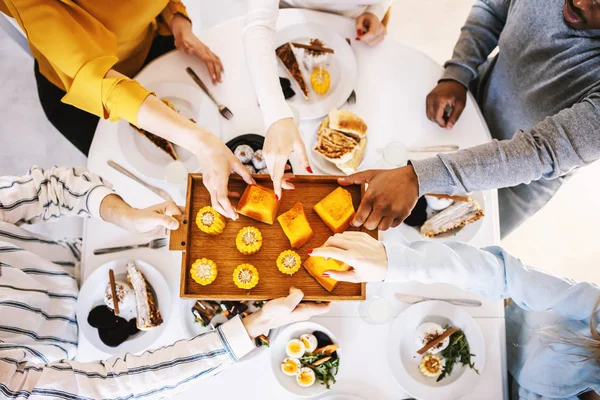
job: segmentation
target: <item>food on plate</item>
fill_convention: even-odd
[[[296,376],[296,382],[302,387],[308,387],[312,386],[315,382],[316,380],[315,373],[311,368],[307,367],[302,367],[304,368],[301,368]]]
[[[250,146],[246,145],[240,145],[235,148],[234,153],[241,163],[246,164],[250,163],[252,160],[253,155],[254,157],[254,151]]]
[[[205,206],[198,211],[196,218],[196,224],[200,230],[210,235],[217,235],[222,233],[226,225],[226,221],[224,217],[220,214],[213,208],[209,206]]]
[[[314,353],[318,346],[318,341],[314,334],[304,334],[300,336],[300,340],[303,344],[306,350],[306,352],[312,353],[313,351]]]
[[[246,255],[250,255],[254,254],[258,252],[262,246],[262,235],[260,231],[254,227],[248,226],[241,229],[238,233],[236,237],[236,247],[240,253]]]
[[[259,280],[259,275],[257,269],[253,265],[245,263],[237,266],[233,273],[233,280],[236,286],[241,289],[251,289],[257,285]]]
[[[152,289],[141,272],[137,268],[133,262],[129,261],[126,268],[127,272],[127,280],[135,292],[137,313],[136,325],[139,330],[149,330],[160,326],[163,322],[162,316],[157,306]]]
[[[322,95],[326,94],[329,90],[331,79],[329,72],[322,68],[318,68],[320,69],[316,69],[311,73],[310,78],[311,85],[316,94]]]
[[[476,221],[483,217],[484,213],[477,201],[470,198],[462,199],[454,196],[454,202],[446,208],[431,216],[421,227],[421,234],[427,237],[432,237],[459,228]]]
[[[346,271],[350,269],[348,265],[332,258],[326,259],[322,257],[309,257],[303,264],[304,268],[315,278],[320,285],[330,292],[334,289],[338,282],[338,281],[330,277],[322,277],[323,272],[330,270],[341,271]]]
[[[269,175],[269,172],[267,168],[263,168],[265,169],[262,169],[258,171],[257,170],[257,174],[262,174]]]
[[[302,203],[297,202],[291,209],[277,217],[277,219],[287,237],[290,241],[291,247],[296,249],[301,247],[313,237],[314,233],[306,217]]]
[[[284,94],[284,98],[287,100],[295,96],[295,92],[291,87],[291,83],[289,79],[280,77],[279,79],[283,94]]]
[[[217,315],[221,313],[221,308],[219,303],[214,301],[204,300],[197,300],[191,310],[194,317],[196,323],[200,323],[204,327],[210,325],[213,318]]]
[[[291,250],[287,250],[282,252],[281,252],[277,259],[276,263],[278,270],[284,274],[291,275],[298,271],[301,266],[301,259],[299,255],[295,252]]]
[[[440,325],[436,323],[432,322],[426,322],[422,324],[417,328],[416,342],[420,349],[425,346],[431,342],[439,338],[446,330]],[[448,336],[428,351],[432,354],[436,354],[447,348],[450,342],[450,338]]]
[[[360,117],[346,110],[332,110],[326,118],[324,118],[317,133],[317,140],[313,151],[333,164],[344,173],[349,174],[356,172],[358,167],[362,161],[367,143],[367,125]]]
[[[418,200],[415,206],[408,217],[404,221],[404,223],[412,227],[419,227],[423,225],[427,219],[428,215],[427,210],[428,204],[424,196],[421,196]]]
[[[430,194],[424,196],[425,199],[429,208],[435,211],[440,211],[450,206],[455,200],[450,196],[444,195]]]
[[[256,174],[257,172],[253,165],[249,164],[244,164],[244,166],[250,173],[251,174]]]
[[[288,42],[278,47],[275,51],[277,57],[284,67],[285,69],[292,79],[298,86],[305,99],[309,99],[309,91],[297,58],[291,44]]]
[[[443,361],[439,356],[432,354],[426,354],[422,359],[419,365],[419,369],[422,374],[427,377],[437,377],[441,375],[443,366]]]
[[[341,187],[338,187],[315,205],[314,210],[328,227],[335,233],[340,233],[345,231],[350,225],[351,221],[355,214],[352,197],[349,191]]]
[[[130,123],[130,126],[136,130],[139,133],[144,136],[157,147],[162,150],[175,160],[179,160],[179,157],[176,151],[173,143],[163,138],[146,131]],[[175,111],[177,111],[171,101],[165,98],[166,99],[161,99],[163,103]]]
[[[260,170],[266,168],[266,161],[263,156],[262,151],[263,150],[256,150],[252,158],[252,163],[254,167],[256,170]]]
[[[192,277],[194,281],[203,286],[211,284],[215,280],[217,276],[217,266],[215,262],[205,258],[197,259],[192,265],[190,271]]]
[[[298,358],[290,357],[288,357],[283,360],[281,364],[281,368],[283,373],[289,376],[296,376],[301,368],[302,368],[302,364]]]
[[[298,358],[302,357],[305,353],[306,349],[303,343],[300,339],[292,339],[287,343],[286,348],[286,354],[290,357]]]
[[[119,314],[117,315],[128,321],[137,317],[136,300],[134,291],[128,283],[121,281],[115,281],[115,286],[119,309]],[[105,305],[111,310],[115,309],[113,296],[110,284],[106,286],[104,301]]]
[[[327,48],[324,42],[317,38],[310,39],[308,44],[301,47],[298,46],[302,45],[294,43],[294,48],[296,48],[301,56],[302,62],[307,71],[313,71],[313,69],[327,67],[330,61],[330,55],[333,51]]]
[[[279,202],[273,190],[259,185],[248,185],[245,190],[237,206],[237,212],[255,220],[269,224],[273,224],[279,207]]]

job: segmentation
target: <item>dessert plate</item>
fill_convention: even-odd
[[[171,311],[171,294],[168,286],[163,276],[156,268],[141,260],[134,260],[136,267],[144,276],[154,293],[157,305],[163,318],[163,323],[159,326],[147,331],[141,331],[130,337],[118,347],[109,347],[100,340],[98,330],[88,323],[88,314],[95,306],[104,305],[105,288],[109,285],[109,269],[114,270],[115,280],[126,280],[126,266],[129,259],[120,259],[105,263],[93,272],[81,287],[76,306],[76,313],[80,331],[96,349],[112,355],[128,353],[136,353],[146,350],[159,338],[167,324]]]
[[[324,95],[317,95],[312,89],[310,83],[310,71],[306,70],[301,60],[299,62],[305,81],[309,89],[309,100],[305,99],[299,89],[292,84],[296,95],[286,101],[298,111],[301,120],[320,118],[328,114],[330,110],[342,106],[346,101],[354,88],[357,77],[357,65],[355,56],[350,46],[344,38],[325,26],[311,23],[304,23],[290,26],[277,32],[275,48],[287,42],[307,43],[311,39],[317,38],[324,42],[325,46],[334,50],[334,54],[331,55],[328,69],[331,79],[329,91]],[[284,68],[278,60],[279,77],[290,78]]]
[[[397,228],[400,232],[403,238],[408,242],[412,242],[422,240],[447,241],[458,241],[468,243],[476,236],[480,229],[486,216],[461,228],[457,229],[438,235],[433,238],[427,237],[421,234],[420,227],[412,227],[402,222]],[[472,199],[477,201],[484,212],[486,211],[485,197],[483,196],[483,192],[476,192],[469,195]]]
[[[148,89],[154,92],[158,98],[170,100],[178,112],[187,119],[192,118],[201,126],[210,131],[216,136],[220,136],[220,118],[218,110],[212,102],[200,89],[188,84],[176,82],[164,82],[146,85]],[[126,120],[120,120],[118,124],[118,142],[123,155],[129,164],[138,172],[146,177],[160,181],[165,180],[165,168],[174,160],[137,131]],[[198,160],[191,152],[179,146],[175,145],[177,153],[189,172],[197,172],[199,168]]]
[[[415,398],[424,399],[454,400],[468,393],[470,389],[477,385],[481,375],[459,363],[455,364],[452,373],[439,382],[434,378],[425,377],[419,370],[419,365],[421,358],[417,353],[420,347],[416,344],[415,336],[420,325],[425,322],[434,322],[443,326],[447,324],[462,330],[469,344],[471,353],[475,355],[472,359],[477,370],[482,374],[486,359],[486,352],[483,334],[474,319],[461,309],[448,303],[439,301],[427,301],[410,306],[399,315],[393,323],[387,343],[388,360],[392,374],[405,391]]]

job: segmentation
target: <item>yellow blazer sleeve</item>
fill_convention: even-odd
[[[171,35],[171,23],[173,18],[176,14],[180,14],[187,18],[187,19],[191,21],[187,13],[186,8],[182,2],[178,0],[170,0],[165,8],[160,15],[158,27],[158,33],[162,35]]]
[[[142,103],[150,93],[133,80],[122,78],[104,78],[108,71],[118,62],[116,37],[106,27],[71,0],[4,0],[10,12],[22,28],[27,36],[30,46],[46,58],[62,82],[67,92],[62,101],[103,118],[109,118],[114,121],[123,118],[136,125],[137,115]]]

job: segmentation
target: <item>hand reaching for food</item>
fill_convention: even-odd
[[[291,153],[295,153],[302,169],[312,173],[308,159],[308,157],[302,137],[295,124],[292,118],[284,118],[275,122],[268,128],[262,152],[267,164],[267,168],[272,179],[276,196],[280,199],[282,196],[282,189],[293,190],[295,186],[289,181],[294,176],[285,173],[285,169],[287,161]]]
[[[322,247],[313,249],[309,256],[314,257],[322,257],[334,259],[345,263],[354,268],[348,271],[325,271],[322,277],[329,277],[339,281],[358,283],[365,282],[380,282],[386,279],[388,264],[386,250],[382,243],[363,232],[348,231],[330,237]]]
[[[358,227],[363,225],[370,230],[378,229],[384,231],[392,227],[397,227],[408,216],[418,200],[419,190],[418,179],[411,165],[391,170],[368,170],[337,179],[339,184],[345,186],[356,184],[369,184],[367,189],[352,223],[353,226]]]
[[[357,36],[356,40],[362,41],[372,46],[379,44],[384,39],[386,32],[385,27],[380,20],[374,13],[366,12],[359,16],[356,20],[355,25],[356,23]]]
[[[193,34],[191,21],[182,15],[178,14],[173,17],[171,24],[171,28],[175,41],[175,45],[177,49],[189,55],[194,55],[204,62],[210,74],[213,84],[216,84],[222,81],[221,75],[224,70],[222,63],[219,57],[215,54],[202,42]]]
[[[275,299],[268,302],[263,306],[261,310],[243,319],[242,321],[249,335],[253,338],[258,336],[269,330],[293,323],[307,320],[314,316],[323,314],[329,311],[330,307],[329,303],[301,303],[304,293],[299,289],[292,287],[287,297]]]
[[[450,80],[446,80],[439,83],[428,95],[426,99],[426,114],[428,119],[442,127],[451,130],[464,110],[466,104],[467,90],[465,86],[456,81]]]

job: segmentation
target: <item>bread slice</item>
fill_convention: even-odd
[[[326,160],[335,164],[344,164],[352,160],[356,151],[359,147],[359,143],[352,138],[332,129],[327,128],[323,128],[319,130],[317,142],[315,146],[314,151],[326,159]]]
[[[275,50],[276,54],[278,58],[283,65],[293,81],[297,84],[301,91],[305,99],[309,99],[309,90],[301,70],[300,65],[292,47],[289,42],[282,45]]]
[[[342,132],[353,137],[358,140],[365,138],[368,127],[364,120],[351,112],[346,110],[332,110],[329,114],[329,128]]]
[[[349,161],[345,163],[336,163],[337,168],[339,169],[347,175],[352,174],[356,172],[363,159],[366,148],[367,141],[366,137],[359,140],[359,145],[353,155],[353,158]]]
[[[136,299],[137,316],[136,325],[139,330],[148,330],[160,326],[163,322],[162,316],[156,304],[156,302],[150,286],[141,272],[137,268],[133,262],[129,261],[126,268],[127,272],[127,279],[134,291]]]

